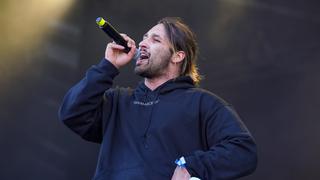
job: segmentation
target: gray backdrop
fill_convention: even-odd
[[[75,2],[64,17],[59,19],[50,19],[44,24],[37,24],[37,28],[46,27],[46,39],[31,49],[32,39],[24,41],[21,49],[16,50],[14,46],[9,46],[13,39],[7,38],[11,31],[4,26],[5,33],[1,35],[0,76],[0,180],[20,179],[29,180],[41,179],[52,180],[86,180],[91,178],[94,172],[99,146],[81,139],[58,121],[57,116],[59,105],[66,91],[83,76],[88,67],[99,62],[103,56],[106,43],[111,40],[95,26],[95,17],[103,16],[122,32],[126,33],[139,42],[143,34],[163,16],[181,16],[197,34],[200,51],[199,65],[201,74],[205,77],[200,86],[215,93],[234,105],[257,141],[259,152],[259,164],[255,173],[242,179],[252,180],[257,179],[269,180],[280,179],[320,179],[319,165],[320,155],[320,123],[319,119],[320,97],[320,33],[320,20],[319,1],[315,0],[296,1],[284,0],[204,0],[200,1],[182,0],[171,1],[167,0],[156,1],[152,0],[133,1],[127,0],[92,0]],[[116,85],[134,87],[141,79],[133,74],[133,64],[121,69],[121,73],[116,79]],[[21,21],[21,26],[13,32],[23,32],[29,26]],[[3,14],[0,20],[11,18]],[[6,8],[5,0],[1,5]]]

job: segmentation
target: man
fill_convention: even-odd
[[[60,119],[69,127],[85,139],[102,144],[94,180],[164,180],[168,179],[179,180],[186,180],[194,176],[203,180],[226,179],[234,179],[253,173],[257,163],[256,146],[250,134],[232,107],[216,95],[195,86],[201,80],[196,66],[197,48],[194,33],[178,18],[164,18],[147,32],[139,44],[141,55],[136,62],[135,73],[145,78],[135,89],[111,88],[113,80],[118,73],[119,69],[130,62],[136,51],[135,42],[126,35],[122,34],[131,49],[128,54],[123,52],[124,47],[113,43],[108,44],[105,53],[105,58],[97,65],[90,68],[87,72],[85,77],[68,92],[63,101],[59,115]]]

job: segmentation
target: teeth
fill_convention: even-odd
[[[140,60],[146,59],[150,57],[150,55],[145,48],[141,48],[140,51]]]
[[[141,59],[147,59],[149,57],[145,55],[143,55],[142,54]]]
[[[145,52],[141,52],[141,54],[140,58],[143,59],[149,58],[149,55]]]

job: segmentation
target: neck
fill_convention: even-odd
[[[169,78],[150,78],[152,79],[148,78],[145,78],[145,81],[144,82],[147,87],[151,90],[153,91],[154,90],[161,85],[171,79]]]
[[[168,69],[166,69],[165,73],[159,76],[151,78],[145,78],[144,84],[152,91],[164,83],[171,79],[177,78],[179,76],[179,72],[178,69],[180,68],[175,65],[169,64]]]
[[[171,79],[173,79],[179,76],[175,75],[164,75],[166,76],[162,76],[153,78],[145,78],[145,81],[144,82],[147,87],[151,90],[153,91],[154,90],[161,85]]]

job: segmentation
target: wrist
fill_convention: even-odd
[[[105,57],[105,60],[110,62],[113,66],[119,70],[120,68],[119,64],[118,66],[117,63]]]
[[[102,70],[101,72],[108,74],[108,77],[109,75],[112,79],[116,77],[119,73],[119,69],[116,67],[109,61],[104,58],[97,64],[97,67]]]
[[[185,168],[186,166],[186,162],[184,157],[183,156],[181,157],[175,161],[175,163],[178,167]]]

